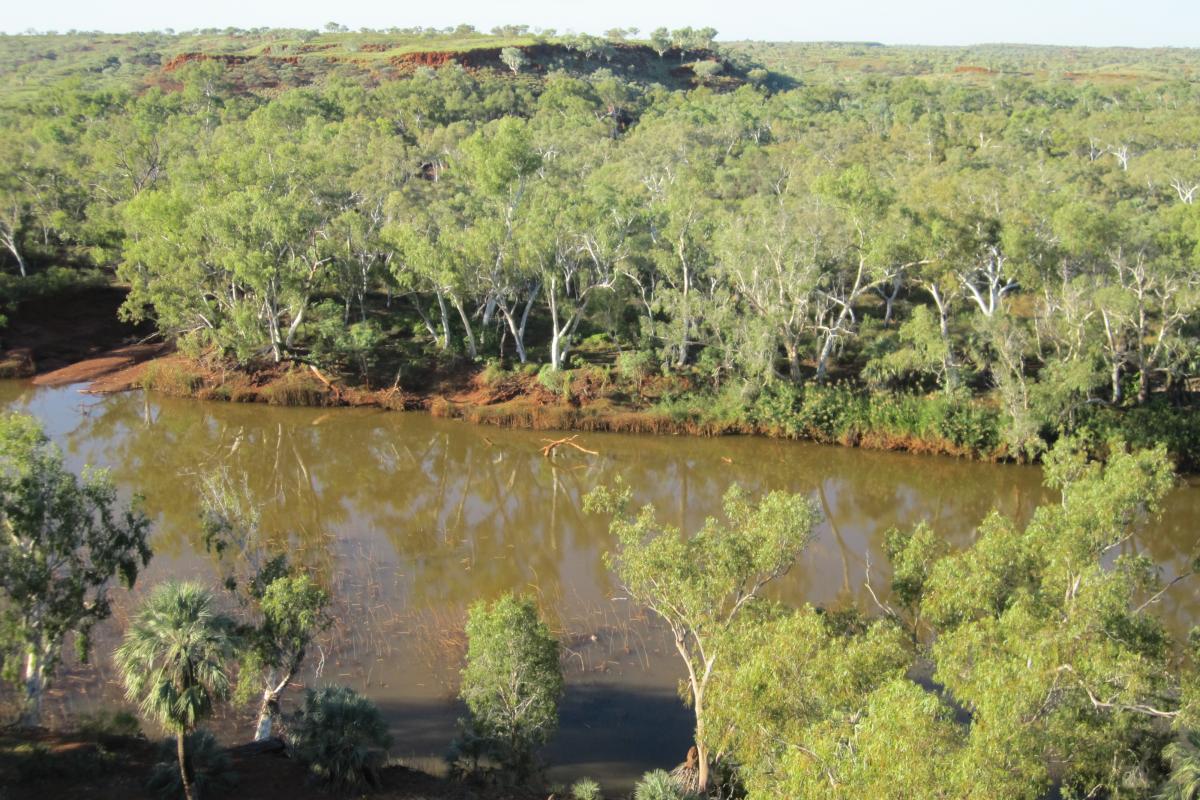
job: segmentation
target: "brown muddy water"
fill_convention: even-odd
[[[772,590],[782,602],[868,606],[863,584],[868,566],[876,588],[888,582],[882,543],[886,530],[927,521],[953,544],[966,544],[991,508],[1023,518],[1048,498],[1037,468],[848,449],[749,437],[699,438],[587,434],[578,439],[598,457],[563,448],[547,459],[539,451],[550,434],[472,426],[419,414],[357,409],[317,410],[199,402],[134,393],[103,397],[81,394],[76,387],[46,388],[0,380],[0,406],[37,415],[74,467],[107,466],[124,494],[140,493],[154,522],[154,560],[132,597],[119,591],[118,611],[99,639],[92,665],[68,665],[51,704],[61,717],[96,707],[124,704],[109,655],[136,597],[165,576],[189,577],[217,584],[221,568],[204,550],[198,518],[200,477],[220,469],[242,481],[267,537],[313,571],[335,596],[338,623],[311,658],[301,683],[346,682],[381,705],[396,736],[392,755],[434,770],[452,738],[461,707],[454,701],[464,645],[461,626],[468,604],[511,590],[534,594],[563,643],[567,684],[559,734],[546,753],[553,781],[592,776],[613,789],[627,788],[644,770],[678,764],[689,744],[689,713],[677,695],[682,666],[657,627],[627,601],[605,570],[601,555],[612,545],[605,520],[582,514],[581,499],[591,488],[621,476],[633,487],[638,502],[654,502],[665,521],[691,530],[719,509],[721,495],[735,481],[753,492],[778,489],[807,492],[819,501],[827,519],[795,569]],[[1200,521],[1200,485],[1192,479],[1173,492],[1162,520],[1147,527],[1131,545],[1151,554],[1169,578],[1186,565]],[[1200,596],[1184,582],[1165,595],[1159,610],[1178,632],[1200,621]],[[215,722],[227,738],[248,737],[252,721],[243,709]]]

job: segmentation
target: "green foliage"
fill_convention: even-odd
[[[216,610],[213,596],[200,584],[169,581],[158,585],[141,605],[113,656],[124,682],[128,700],[138,703],[141,714],[176,732],[177,765],[182,788],[189,799],[195,796],[196,773],[188,746],[188,734],[194,731],[200,721],[212,713],[215,703],[228,696],[230,687],[229,669],[235,645],[233,621]]]
[[[527,65],[528,60],[524,53],[518,48],[514,47],[506,47],[501,50],[500,57],[501,61],[514,73],[520,72]]]
[[[548,391],[569,399],[572,380],[572,374],[570,370],[561,370],[550,364],[544,364],[539,369],[537,375],[538,383]]]
[[[905,674],[911,664],[912,648],[903,631],[890,621],[845,620],[807,607],[793,612],[774,611],[731,631],[729,646],[738,659],[713,685],[711,747],[732,752],[740,766],[739,774],[752,796],[825,797],[833,781],[843,797],[870,796],[871,790],[901,779],[900,763],[910,770],[937,770],[941,763],[937,748],[946,741],[944,712],[932,711],[916,686],[907,692]],[[870,730],[888,725],[904,725],[906,721],[914,727],[930,726],[920,737],[890,729]],[[790,743],[803,743],[805,751],[795,752]],[[919,796],[906,784],[904,795]],[[904,752],[908,748],[921,748],[920,752]]]
[[[563,692],[563,680],[559,657],[559,645],[540,618],[533,600],[506,594],[490,606],[482,601],[471,607],[466,630],[468,639],[467,664],[463,671],[460,694],[471,715],[463,725],[464,737],[457,746],[458,752],[472,761],[471,767],[477,768],[480,756],[493,760],[515,780],[524,781],[535,771],[537,750],[551,738],[558,726],[558,704]]]
[[[77,716],[76,727],[81,735],[100,741],[117,738],[130,738],[140,736],[141,730],[139,722],[136,716],[126,711],[111,712],[104,710],[81,714]]]
[[[656,29],[646,38],[655,60],[623,29],[561,37],[514,24],[487,35],[471,28],[303,31],[264,30],[131,35],[129,42],[93,35],[7,37],[0,46],[21,68],[0,81],[11,100],[0,114],[0,295],[15,296],[51,279],[45,264],[114,268],[131,289],[123,315],[152,321],[190,356],[217,352],[244,368],[296,358],[370,386],[384,364],[424,377],[457,353],[569,367],[578,338],[601,333],[647,354],[629,374],[670,373],[690,386],[656,398],[661,414],[701,432],[765,430],[822,440],[1032,461],[1060,436],[1087,433],[1100,445],[1114,432],[1139,445],[1167,441],[1182,465],[1197,451],[1193,392],[1200,356],[1196,333],[1199,184],[1189,136],[1200,117],[1200,97],[1186,77],[1197,61],[1190,51],[1066,50],[997,46],[951,49],[844,44],[715,44],[713,28]],[[472,65],[403,70],[397,63],[436,49]],[[321,401],[311,388],[295,385],[276,402]],[[171,63],[175,54],[211,52],[234,57]],[[773,406],[794,389],[791,414]],[[646,381],[628,379],[641,406]]]
[[[730,754],[750,796],[801,798],[895,796],[926,798],[996,796],[1036,800],[1057,782],[1066,797],[1102,792],[1109,796],[1148,797],[1171,782],[1164,768],[1164,755],[1185,779],[1191,753],[1178,743],[1165,750],[1174,724],[1187,723],[1194,713],[1194,666],[1177,667],[1178,648],[1160,619],[1147,610],[1161,584],[1152,562],[1129,545],[1139,525],[1155,516],[1173,480],[1163,448],[1132,452],[1113,442],[1107,463],[1089,462],[1079,450],[1063,442],[1046,457],[1047,485],[1061,493],[1061,501],[1039,507],[1026,525],[993,513],[967,548],[953,552],[923,524],[911,533],[890,532],[885,539],[893,573],[891,598],[878,600],[882,616],[871,622],[855,612],[765,609],[728,631],[727,647],[738,654],[736,665],[718,674],[710,688],[707,733],[712,750]],[[930,666],[936,691],[913,680]]]
[[[354,373],[362,382],[368,382],[379,360],[381,347],[387,337],[376,320],[357,321],[347,324],[341,309],[335,302],[327,301],[315,306],[313,316],[316,320],[311,345],[311,358],[320,366]]]
[[[220,795],[234,789],[238,782],[238,774],[233,770],[232,758],[212,733],[204,729],[197,729],[187,735],[186,747],[191,755],[194,772],[195,789],[200,796]],[[147,784],[149,790],[164,800],[174,800],[182,795],[184,790],[176,757],[177,745],[175,738],[169,738],[161,743],[159,750],[159,760],[153,765]]]
[[[1164,789],[1157,797],[1163,800],[1195,800],[1200,797],[1200,734],[1189,732],[1183,741],[1174,741],[1164,749],[1164,755],[1171,765],[1171,773]]]
[[[1000,419],[994,410],[961,393],[941,393],[922,395],[912,393],[864,392],[843,384],[795,387],[780,382],[768,385],[757,397],[751,415],[760,427],[790,436],[809,438],[820,442],[853,444],[874,437],[886,445],[890,436],[897,444],[936,449],[940,442],[945,450],[989,457],[996,454],[1000,446]]]
[[[612,514],[610,529],[618,543],[618,551],[604,554],[607,566],[616,574],[631,597],[657,614],[668,626],[687,670],[687,689],[696,719],[695,737],[700,759],[699,787],[707,788],[709,738],[705,697],[710,681],[732,667],[736,651],[728,642],[746,612],[753,612],[764,587],[789,570],[810,540],[820,514],[813,501],[802,495],[775,491],[753,500],[735,485],[723,496],[724,521],[710,517],[694,535],[684,536],[679,529],[659,523],[655,509],[648,505],[634,513],[629,507],[631,496],[629,488],[619,484],[616,489],[598,488],[584,498],[585,511]]]
[[[603,800],[601,788],[599,783],[589,778],[581,778],[570,787],[570,794],[571,800]]]
[[[681,790],[672,776],[664,770],[659,769],[646,773],[634,787],[634,800],[688,800],[688,796]]]
[[[387,748],[391,746],[391,737],[384,719],[374,704],[348,687],[328,686],[318,690],[307,690],[303,705],[297,712],[290,728],[293,749],[298,759],[309,766],[310,771],[321,781],[335,788],[348,790],[378,783],[378,770],[385,761]]]
[[[0,649],[5,677],[25,682],[23,721],[37,725],[42,695],[60,661],[65,637],[74,634],[79,657],[88,658],[92,627],[112,614],[109,588],[114,578],[130,588],[152,555],[148,545],[149,520],[135,506],[120,507],[115,488],[104,471],[86,470],[80,478],[68,471],[59,452],[34,418],[17,413],[0,414],[0,530],[5,534],[0,546]]]
[[[228,696],[230,685],[228,670],[234,644],[232,620],[218,611],[212,594],[198,583],[180,583],[171,581],[157,585],[138,610],[115,654],[115,660],[122,674],[129,700],[138,703],[141,713],[168,728],[188,732],[212,712],[215,703]]]
[[[121,763],[121,756],[101,744],[97,745],[66,748],[55,750],[40,742],[30,742],[22,739],[0,740],[0,775],[4,776],[6,788],[10,785],[31,784],[36,791],[40,782],[50,780],[92,780],[112,774],[113,769]]]
[[[626,351],[619,354],[616,361],[616,370],[622,379],[640,388],[642,382],[654,372],[655,365],[653,355],[644,351]]]
[[[484,367],[480,374],[480,379],[485,385],[494,386],[506,378],[509,374],[499,359],[488,359],[485,363]]]

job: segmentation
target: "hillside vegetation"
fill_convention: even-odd
[[[1064,434],[1081,437],[1100,455],[1114,435],[1145,445],[1165,441],[1181,467],[1195,465],[1200,429],[1191,410],[1200,361],[1195,314],[1200,306],[1200,173],[1198,51],[1085,50],[1036,47],[925,48],[846,44],[715,44],[711,28],[562,36],[511,25],[488,36],[469,30],[348,32],[278,30],[4,37],[2,194],[5,279],[25,285],[53,266],[105,269],[131,288],[123,317],[152,323],[201,367],[154,371],[154,386],[235,399],[263,397],[205,377],[265,371],[284,378],[284,402],[344,401],[342,387],[422,394],[439,414],[538,427],[769,433],[824,441],[1031,460]],[[429,399],[447,379],[459,388],[452,403]]]

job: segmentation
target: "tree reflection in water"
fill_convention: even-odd
[[[122,490],[141,493],[155,524],[155,559],[141,590],[169,574],[218,578],[213,556],[205,553],[199,515],[199,477],[218,469],[245,478],[246,501],[258,510],[265,545],[306,566],[337,597],[339,626],[324,647],[324,679],[351,683],[392,709],[400,755],[437,756],[452,733],[463,611],[472,601],[511,590],[534,593],[565,643],[569,691],[580,692],[579,712],[564,718],[562,740],[603,737],[606,767],[590,766],[593,775],[621,781],[654,764],[661,731],[644,724],[641,705],[662,710],[664,731],[678,730],[679,748],[688,740],[686,709],[654,699],[672,696],[679,675],[658,631],[623,601],[603,566],[602,553],[611,546],[606,521],[581,514],[581,496],[621,474],[640,502],[653,502],[673,523],[691,531],[719,509],[720,497],[733,481],[755,494],[771,489],[812,492],[827,518],[798,566],[772,592],[787,603],[869,604],[861,584],[869,560],[874,586],[886,585],[885,531],[926,520],[955,545],[970,541],[976,525],[993,506],[1025,520],[1037,504],[1049,499],[1037,469],[750,438],[584,436],[598,457],[560,448],[551,459],[541,456],[543,433],[476,427],[413,413],[280,408],[186,401],[132,393],[102,398],[83,396],[71,389],[32,389],[23,384],[0,382],[0,404],[41,416],[75,468],[87,463],[109,467]],[[1183,566],[1194,545],[1194,520],[1200,517],[1200,488],[1190,484],[1170,496],[1164,518],[1139,542],[1169,571]],[[1185,590],[1163,597],[1164,614],[1182,629],[1197,619],[1200,600]],[[102,696],[108,665],[76,670],[76,685],[93,687],[87,697]],[[604,696],[631,706],[605,715],[601,728],[582,711]],[[405,708],[440,709],[415,720]]]

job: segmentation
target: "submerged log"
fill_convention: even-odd
[[[553,453],[555,449],[561,446],[569,446],[584,453],[592,455],[600,455],[597,451],[587,449],[574,441],[578,438],[578,434],[556,440],[544,439],[541,441],[546,442],[545,446],[540,449],[543,456],[548,457]]]

